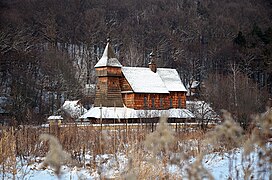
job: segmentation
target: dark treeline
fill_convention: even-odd
[[[110,36],[117,55],[121,63],[128,66],[146,66],[149,60],[147,55],[153,50],[157,56],[157,65],[161,67],[172,67],[178,70],[184,83],[190,85],[193,79],[205,83],[201,97],[211,102],[216,110],[223,108],[230,110],[239,119],[249,120],[249,114],[262,111],[268,99],[268,92],[272,93],[272,3],[268,0],[220,0],[216,1],[206,0],[118,0],[1,0],[0,5],[0,89],[2,95],[12,98],[11,109],[13,119],[19,123],[43,122],[45,115],[54,113],[64,99],[84,98],[83,88],[85,84],[95,83],[95,73],[93,67],[100,57],[106,42],[106,38]],[[242,107],[246,102],[250,107]]]

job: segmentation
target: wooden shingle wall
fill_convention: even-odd
[[[96,72],[98,77],[96,88],[95,102],[93,106],[98,107],[102,105],[104,107],[122,107],[123,105],[122,97],[121,92],[120,83],[119,79],[121,75],[121,68],[115,67],[99,67],[101,68],[96,68]]]
[[[184,92],[172,92],[169,94],[164,94],[144,93],[123,93],[122,96],[124,104],[129,108],[139,109],[160,109],[179,108],[186,108],[186,97]]]
[[[121,91],[132,91],[132,89],[130,85],[127,80],[123,77],[121,77],[120,80]]]

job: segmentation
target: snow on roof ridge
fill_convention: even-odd
[[[77,118],[83,114],[81,113],[86,113],[87,111],[88,110],[84,108],[84,107],[79,104],[79,100],[75,100],[69,101],[71,100],[66,100],[62,106],[61,108],[64,112],[68,113],[71,117],[76,118]]]
[[[81,119],[92,118],[101,118],[101,115],[103,119],[119,119],[140,118],[155,118],[163,116],[161,115],[166,115],[170,118],[195,118],[195,117],[192,112],[191,112],[187,109],[176,109],[174,108],[166,110],[136,110],[131,108],[121,107],[101,107],[103,108],[97,107],[93,107],[95,108],[92,108],[86,113],[80,117]]]

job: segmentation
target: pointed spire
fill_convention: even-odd
[[[111,41],[110,37],[107,38],[107,43],[110,43]]]
[[[95,68],[100,67],[110,66],[113,67],[122,67],[121,63],[118,60],[110,44],[111,41],[109,37],[107,40],[107,44],[104,50],[103,54],[101,58],[95,66]]]
[[[153,71],[155,74],[157,72],[157,68],[155,60],[155,54],[153,50],[152,51],[149,55],[150,61],[148,65],[148,66],[152,72]]]
[[[152,51],[149,55],[150,61],[150,63],[155,63],[154,60],[155,54],[153,50]]]

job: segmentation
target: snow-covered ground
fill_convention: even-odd
[[[244,174],[246,167],[251,171],[252,179],[260,179],[269,180],[272,175],[269,169],[269,167],[271,171],[271,165],[267,162],[261,166],[258,164],[259,160],[258,156],[261,151],[257,149],[254,153],[251,153],[249,157],[250,161],[243,160],[243,149],[237,149],[229,153],[225,153],[221,154],[217,153],[212,153],[204,156],[202,160],[202,164],[208,171],[216,180],[227,179],[244,179]],[[101,179],[101,177],[107,178],[111,178],[118,177],[127,170],[128,166],[128,158],[123,154],[118,154],[114,155],[110,154],[104,154],[96,157],[96,168],[91,167],[90,162],[92,161],[92,157],[88,155],[85,158],[85,166],[81,167],[62,166],[61,170],[62,174],[60,179]],[[23,166],[21,166],[21,163],[17,163],[17,170],[16,179],[30,179],[49,180],[53,180],[58,178],[50,167],[43,169],[41,165],[44,158],[39,158],[35,157],[32,162],[27,164],[23,162]],[[186,174],[185,169],[191,165],[196,159],[192,157],[187,162],[182,165],[172,164],[167,164],[167,171],[170,173],[175,174],[179,177],[182,177],[186,179]],[[4,174],[0,174],[0,179],[12,179],[12,173],[6,173]],[[269,147],[272,148],[272,144],[268,144]]]

